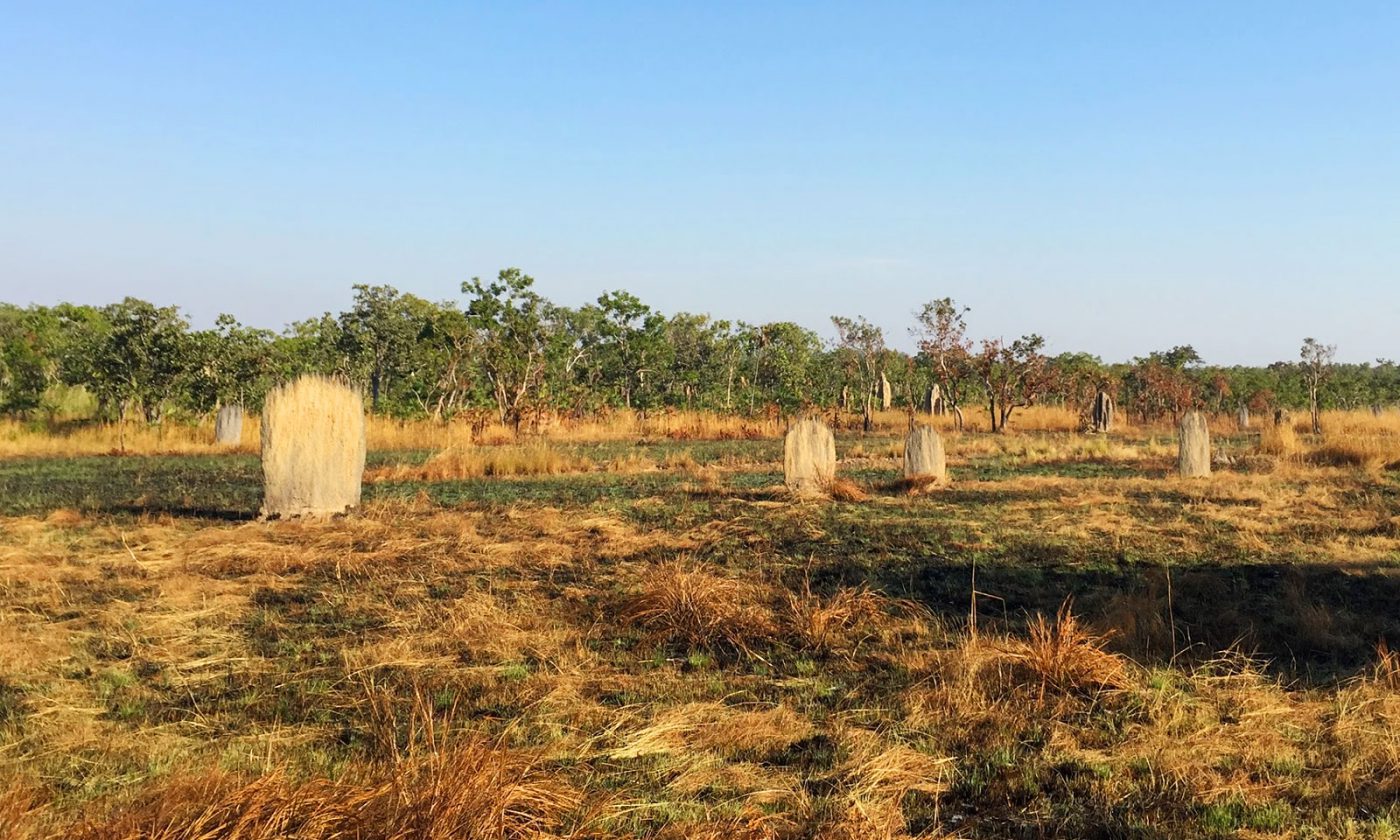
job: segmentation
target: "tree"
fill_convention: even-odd
[[[605,386],[615,390],[625,408],[632,409],[635,403],[642,409],[649,407],[651,394],[648,388],[648,375],[653,376],[666,365],[670,349],[665,336],[666,319],[625,290],[602,294],[598,299],[594,357]]]
[[[424,412],[439,419],[447,418],[466,407],[477,381],[475,359],[477,348],[477,336],[464,313],[454,305],[445,304],[432,310],[420,330],[417,345],[418,354],[423,358],[424,373],[413,381],[415,400]]]
[[[744,334],[744,347],[748,355],[750,398],[750,410],[754,409],[754,397],[761,394],[764,405],[775,405],[790,412],[811,402],[809,390],[810,376],[814,361],[821,352],[821,340],[815,333],[793,322],[774,322],[766,324],[747,327]]]
[[[119,419],[124,421],[130,408],[139,404],[148,422],[157,422],[187,365],[187,322],[180,316],[177,307],[157,307],[145,301],[129,297],[119,303],[104,307],[102,311],[109,328],[91,355],[94,392],[117,407]]]
[[[12,414],[26,414],[43,407],[48,389],[58,383],[61,370],[61,356],[62,336],[59,317],[52,309],[39,306],[24,308],[0,303],[0,410]]]
[[[410,364],[409,358],[416,342],[425,325],[423,315],[426,302],[412,295],[402,294],[389,285],[373,286],[358,284],[354,286],[355,298],[351,310],[341,314],[339,339],[342,350],[356,372],[355,380],[368,381],[372,410],[379,411],[381,398],[393,382]]]
[[[1048,383],[1046,359],[1042,352],[1045,342],[1039,335],[1031,334],[1020,338],[1008,345],[999,339],[982,341],[981,351],[973,358],[973,365],[983,385],[993,432],[1004,431],[1015,408],[1032,405]]]
[[[1200,363],[1200,357],[1190,345],[1182,345],[1167,351],[1154,351],[1146,357],[1135,358],[1124,379],[1126,395],[1144,422],[1170,414],[1174,423],[1179,420],[1183,413],[1197,403],[1198,385],[1186,368]]]
[[[714,407],[721,404],[717,395],[725,379],[726,368],[723,363],[723,342],[732,330],[728,321],[712,321],[709,316],[682,312],[671,316],[665,326],[665,341],[670,349],[670,368],[668,372],[666,387],[683,401],[683,406],[690,411],[698,401],[702,406]]]
[[[500,420],[518,430],[531,398],[538,396],[546,366],[549,345],[548,322],[553,310],[548,302],[531,288],[535,280],[514,267],[500,270],[495,281],[487,283],[476,277],[462,284],[462,293],[472,296],[466,310],[467,323],[475,333],[483,371],[490,384]]]
[[[965,314],[971,310],[967,307],[958,306],[951,298],[942,298],[925,303],[920,311],[916,313],[917,326],[909,331],[916,337],[921,354],[929,360],[946,407],[953,416],[958,429],[963,428],[963,416],[960,405],[964,381],[969,374],[972,343],[966,336]]]
[[[838,332],[838,346],[854,356],[860,391],[863,395],[863,430],[868,433],[873,429],[873,405],[875,384],[884,371],[883,364],[885,357],[885,342],[882,329],[871,324],[863,317],[853,319],[841,316],[832,316],[831,320]]]
[[[1321,387],[1331,375],[1335,359],[1336,345],[1324,345],[1309,337],[1304,339],[1300,352],[1302,374],[1308,397],[1313,435],[1321,433],[1319,398]]]
[[[232,315],[222,314],[216,319],[215,329],[189,333],[186,346],[187,364],[180,388],[184,400],[195,410],[204,411],[226,404],[248,405],[259,401],[272,384],[272,346],[276,338],[270,331],[242,326]]]

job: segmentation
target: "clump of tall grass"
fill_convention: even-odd
[[[1121,657],[1105,650],[1106,638],[1090,631],[1075,617],[1066,603],[1052,621],[1040,614],[1031,622],[1027,639],[1014,641],[1007,650],[1008,659],[1025,670],[1032,680],[1039,683],[1038,694],[1042,700],[1049,694],[1062,695],[1091,695],[1102,691],[1125,688],[1129,683],[1125,662]]]
[[[435,454],[419,465],[403,464],[371,471],[366,478],[371,481],[413,481],[438,482],[487,477],[499,477],[553,475],[585,471],[592,468],[591,462],[575,457],[543,443],[520,446],[470,446],[445,450]]]
[[[645,575],[638,590],[628,598],[624,610],[626,620],[641,627],[658,641],[714,651],[736,651],[751,653],[754,647],[772,639],[776,632],[776,622],[759,589],[753,584],[716,574],[693,562],[676,560],[655,567]]]
[[[1261,428],[1259,447],[1261,453],[1274,456],[1283,459],[1297,459],[1302,451],[1302,444],[1292,423],[1284,423],[1275,425],[1271,424]]]
[[[469,741],[376,771],[336,780],[322,779],[299,781],[277,771],[250,780],[218,771],[179,778],[146,792],[132,802],[70,828],[63,836],[77,840],[201,840],[207,838],[334,840],[341,838],[542,838],[554,836],[562,819],[580,804],[578,795],[567,785],[544,775],[529,759],[478,741]]]
[[[1344,435],[1327,433],[1322,442],[1308,454],[1308,460],[1319,465],[1351,467],[1358,467],[1372,472],[1400,464],[1400,438],[1386,434]]]
[[[869,499],[869,495],[860,485],[849,479],[838,476],[831,480],[828,489],[831,498],[837,501],[850,502],[863,502]]]
[[[783,600],[785,619],[800,648],[806,652],[824,654],[848,651],[857,646],[863,637],[877,633],[876,626],[891,604],[889,599],[864,587],[856,589],[843,589],[828,598],[817,597],[805,585],[802,592],[787,591]]]

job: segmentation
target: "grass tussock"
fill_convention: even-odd
[[[804,652],[825,655],[852,651],[865,639],[878,634],[882,620],[892,609],[912,609],[912,605],[894,603],[888,598],[865,587],[841,589],[828,598],[817,597],[806,586],[802,592],[785,592],[783,596],[785,620],[798,647]]]
[[[852,480],[838,476],[833,478],[828,487],[828,491],[832,499],[838,501],[855,503],[867,501],[870,497],[868,492]]]
[[[372,773],[334,781],[327,779],[297,780],[279,770],[249,780],[223,771],[177,777],[106,813],[68,828],[64,836],[77,840],[266,840],[294,837],[304,840],[340,840],[345,837],[378,840],[554,837],[563,819],[580,805],[579,795],[566,784],[541,774],[528,759],[479,742],[470,741]]]
[[[571,456],[544,443],[521,446],[471,447],[448,449],[431,456],[420,465],[403,464],[372,470],[366,474],[366,481],[405,481],[438,482],[463,480],[488,477],[511,477],[553,475],[583,471],[592,468],[589,462]]]
[[[657,565],[645,575],[638,590],[630,596],[624,610],[625,620],[642,628],[658,641],[706,650],[752,652],[776,635],[777,623],[762,591],[751,583],[719,575],[692,561],[677,560]]]
[[[1052,620],[1040,614],[1030,623],[1026,640],[1013,642],[1007,649],[1008,660],[1026,671],[1033,682],[1039,682],[1039,695],[1042,699],[1049,694],[1091,696],[1105,691],[1122,690],[1128,686],[1129,680],[1124,660],[1119,656],[1105,650],[1107,638],[1090,631],[1071,613],[1068,602]]]
[[[1282,459],[1295,460],[1303,453],[1303,447],[1296,430],[1292,424],[1285,423],[1276,425],[1270,423],[1261,427],[1259,447],[1260,452]]]

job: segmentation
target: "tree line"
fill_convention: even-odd
[[[516,427],[546,413],[584,416],[617,409],[644,413],[675,408],[749,414],[843,408],[870,419],[883,405],[952,415],[959,424],[970,410],[985,414],[993,431],[1007,427],[1018,408],[1059,404],[1085,413],[1100,390],[1111,394],[1122,410],[1143,421],[1177,419],[1188,409],[1265,412],[1278,408],[1355,408],[1400,402],[1400,367],[1388,359],[1371,364],[1335,364],[1335,348],[1307,338],[1297,360],[1260,367],[1207,365],[1189,344],[1112,364],[1086,353],[1046,354],[1044,338],[1031,333],[1012,340],[969,336],[968,309],[947,298],[930,301],[913,313],[908,330],[918,350],[911,354],[889,347],[884,331],[861,317],[833,316],[834,343],[793,322],[752,324],[685,312],[665,315],[626,291],[609,292],[578,308],[557,305],[536,292],[532,278],[511,267],[489,280],[474,278],[462,284],[462,301],[432,302],[386,285],[355,285],[351,308],[294,323],[280,334],[220,316],[212,329],[194,330],[177,308],[130,298],[106,305],[0,306],[0,412],[16,418],[55,417],[64,395],[79,387],[91,397],[99,421],[201,416],[226,403],[258,409],[269,387],[303,372],[340,375],[363,389],[372,412],[401,417],[489,417]]]

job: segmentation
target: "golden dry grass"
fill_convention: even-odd
[[[766,603],[765,593],[750,583],[719,575],[694,562],[679,560],[657,566],[646,574],[636,592],[628,598],[623,615],[659,640],[669,643],[720,651],[731,650],[750,652],[774,635],[776,627],[772,612]]]
[[[1204,836],[1207,814],[1235,820],[1221,836],[1382,837],[1400,813],[1400,664],[1384,646],[1340,683],[1291,684],[1238,653],[1215,658],[1171,624],[1172,579],[1105,594],[1090,619],[1064,612],[961,631],[966,590],[950,605],[918,587],[938,566],[913,564],[929,550],[998,558],[1047,588],[1051,571],[1090,566],[1085,581],[1164,557],[1179,573],[1224,556],[1381,583],[1400,552],[1400,523],[1386,490],[1394,477],[1302,457],[1263,470],[1247,463],[1192,484],[1169,477],[1174,445],[1151,429],[1127,435],[949,435],[954,486],[916,498],[872,489],[867,504],[798,503],[697,474],[717,492],[631,498],[614,510],[599,502],[442,507],[425,501],[371,501],[357,517],[331,522],[231,523],[60,510],[0,520],[0,704],[17,697],[20,724],[0,723],[0,816],[15,837],[764,837],[1004,836],[1005,832],[1111,836],[1130,819],[1168,836]],[[1292,622],[1301,651],[1358,630],[1352,615],[1297,583],[1270,621]],[[682,448],[652,464],[617,468],[695,470]],[[895,567],[883,591],[868,574]],[[895,457],[871,444],[871,466]],[[977,479],[986,462],[1008,471]],[[1250,437],[1222,442],[1251,452]],[[1326,443],[1302,435],[1301,452]],[[1251,571],[1247,561],[1217,579]],[[1000,610],[988,595],[982,618]],[[475,449],[513,454],[515,445]]]
[[[577,419],[544,415],[538,423],[524,425],[518,435],[514,429],[489,420],[478,423],[467,417],[446,422],[428,419],[402,420],[370,414],[366,419],[366,442],[371,451],[425,450],[438,451],[464,451],[473,447],[520,444],[522,439],[577,443],[647,440],[749,440],[781,438],[787,426],[783,416],[753,418],[709,412],[662,411],[643,418],[632,412],[617,412]],[[171,421],[153,426],[130,420],[123,429],[114,423],[75,423],[57,427],[0,418],[0,457],[103,455],[124,451],[130,454],[210,454],[225,452],[257,453],[261,418],[249,412],[244,419],[241,444],[236,447],[215,446],[212,416],[194,424]],[[1036,407],[1019,410],[1013,423],[1013,432],[1080,430],[1077,414],[1059,407]],[[900,410],[876,413],[875,432],[891,435],[908,429],[908,414]],[[950,417],[922,418],[943,431],[952,429]],[[983,428],[975,411],[968,411],[970,432]]]

